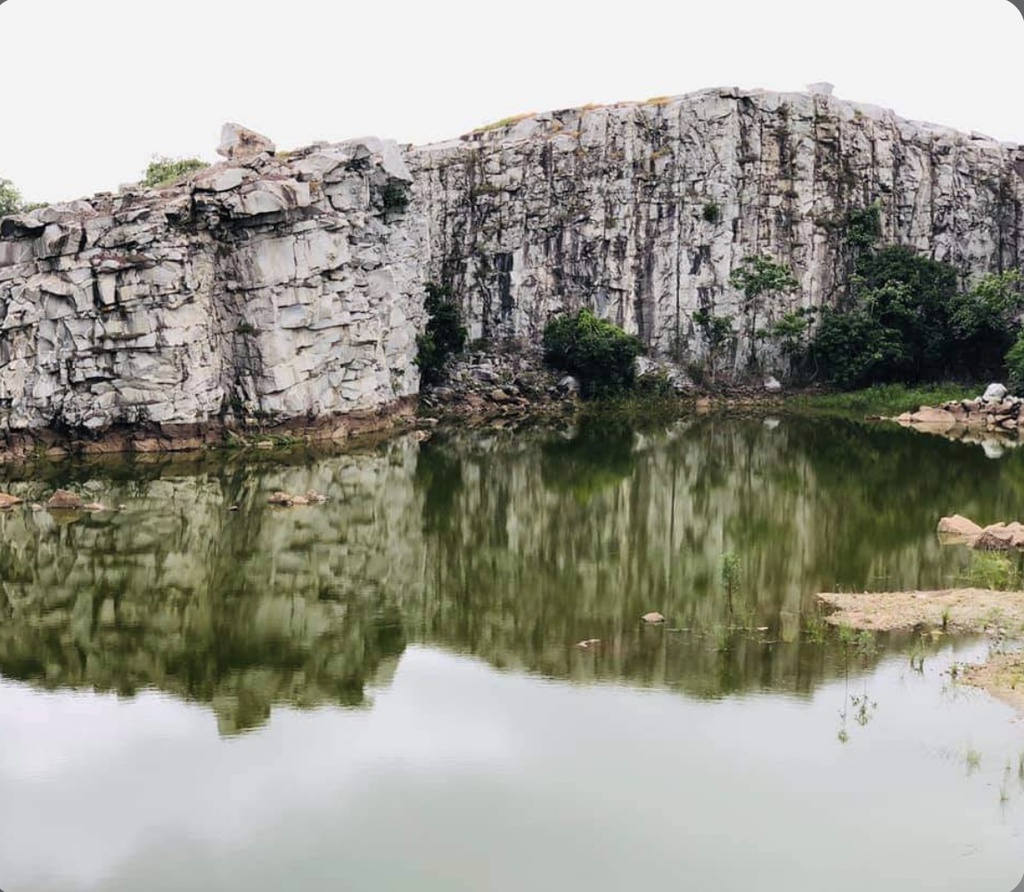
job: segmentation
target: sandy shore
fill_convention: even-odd
[[[835,610],[825,619],[832,625],[872,631],[897,631],[923,627],[955,633],[987,634],[1003,639],[1024,639],[1024,592],[1002,592],[982,589],[968,588],[947,590],[877,593],[820,593],[818,599]],[[1002,652],[993,654],[986,663],[968,668],[959,680],[980,688],[1024,713],[1024,652]]]

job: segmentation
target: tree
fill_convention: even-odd
[[[424,333],[417,337],[418,352],[416,362],[420,369],[422,381],[428,385],[439,383],[443,367],[448,358],[463,350],[467,336],[466,328],[461,324],[461,317],[450,288],[429,283],[426,286],[425,308],[427,312],[427,323]]]
[[[565,370],[579,377],[582,391],[585,396],[606,395],[622,391],[634,385],[634,361],[643,351],[643,346],[639,339],[628,334],[613,324],[597,317],[589,310],[583,307],[575,315],[556,318],[546,325],[543,336],[545,361],[556,368]]]
[[[14,186],[12,182],[6,179],[0,178],[0,217],[18,213],[22,211],[24,207],[24,203],[21,194]]]
[[[961,367],[985,376],[998,375],[1000,371],[1000,358],[1014,345],[1014,333],[1018,326],[1018,318],[1024,305],[1024,295],[1021,291],[1021,275],[1015,270],[986,275],[969,292],[957,295],[951,303],[950,316],[953,337],[957,345],[956,352]]]
[[[717,316],[710,309],[698,310],[693,315],[693,320],[700,330],[707,346],[708,366],[708,374],[711,384],[714,384],[721,357],[728,345],[735,342],[736,336],[732,326],[733,319],[731,315]]]
[[[757,369],[756,345],[757,319],[758,314],[770,299],[792,291],[798,287],[798,283],[788,266],[776,262],[764,255],[751,255],[743,258],[739,268],[733,271],[728,282],[731,286],[743,291],[744,297],[742,308],[747,324],[747,335],[750,348],[750,367]]]

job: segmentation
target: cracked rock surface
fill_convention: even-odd
[[[131,188],[5,218],[0,225],[0,438],[57,430],[97,437],[114,428],[274,424],[384,412],[419,393],[415,337],[424,329],[423,290],[428,281],[452,285],[473,338],[535,344],[552,314],[586,305],[643,339],[655,357],[700,362],[706,350],[692,317],[699,309],[733,317],[738,339],[732,364],[740,368],[749,348],[740,293],[728,285],[729,275],[747,254],[766,253],[790,265],[801,286],[796,293],[759,310],[758,327],[789,309],[833,301],[851,265],[841,232],[848,212],[879,202],[884,242],[908,245],[959,268],[965,282],[987,272],[1020,267],[1023,257],[1024,148],[898,117],[892,112],[826,95],[714,89],[687,96],[526,116],[438,145],[411,147],[371,138],[271,155],[272,143],[239,127],[227,135],[246,150],[164,189]]]

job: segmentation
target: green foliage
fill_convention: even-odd
[[[16,189],[11,181],[0,178],[0,217],[20,213],[24,208],[24,203],[20,192]]]
[[[997,376],[1002,370],[1000,360],[1012,343],[1017,315],[1024,304],[1020,291],[1020,277],[1015,273],[987,276],[969,292],[958,292],[956,271],[952,266],[922,256],[905,247],[891,246],[859,254],[848,300],[838,306],[823,308],[820,324],[809,346],[808,359],[831,383],[847,389],[876,383],[934,381],[949,377],[980,378]]]
[[[1021,291],[1021,276],[1016,270],[984,276],[969,293],[956,295],[950,305],[950,320],[954,338],[959,344],[959,355],[962,362],[980,376],[997,377],[1001,373],[1000,362],[1014,343],[1014,332],[1017,327],[1017,318],[1024,307],[1024,296]]]
[[[588,397],[612,394],[629,389],[634,383],[634,361],[644,350],[639,339],[626,333],[612,323],[600,319],[584,307],[574,315],[555,318],[545,327],[543,338],[545,361],[550,365],[570,372],[580,379],[582,393]]]
[[[1007,353],[1005,358],[1005,362],[1008,374],[1008,384],[1010,389],[1017,394],[1024,392],[1024,329],[1018,335],[1017,340]]]
[[[742,305],[744,314],[748,322],[748,338],[750,345],[750,366],[755,369],[757,365],[756,347],[757,317],[762,310],[771,309],[769,304],[771,300],[798,288],[798,283],[788,266],[778,263],[765,255],[750,255],[743,258],[739,266],[731,275],[729,281],[730,286],[743,292],[744,298]]]
[[[461,351],[466,343],[467,332],[461,321],[461,316],[452,296],[450,288],[427,283],[425,305],[428,316],[425,332],[417,337],[418,352],[416,360],[421,372],[422,381],[426,384],[435,384],[440,380],[442,368],[449,357]]]
[[[868,248],[874,245],[881,236],[881,204],[876,201],[866,208],[849,210],[844,218],[843,233],[847,244],[855,248]]]
[[[722,583],[726,590],[730,599],[739,586],[741,577],[741,566],[739,556],[733,552],[727,552],[722,555],[721,566],[721,575]]]
[[[148,188],[159,188],[167,186],[195,171],[201,170],[207,167],[207,163],[195,158],[186,158],[176,159],[160,157],[155,159],[147,166],[141,185]]]
[[[957,578],[958,583],[965,586],[1002,591],[1019,590],[1022,584],[1022,576],[1021,559],[999,552],[971,551],[969,565]]]
[[[704,205],[702,214],[705,221],[712,224],[716,224],[720,222],[721,218],[721,210],[719,205],[715,202],[709,202]]]
[[[788,266],[778,263],[763,255],[751,255],[743,258],[739,268],[733,271],[729,280],[730,285],[744,292],[747,303],[751,304],[766,295],[783,293],[791,291],[798,287],[798,283]]]
[[[885,384],[848,392],[793,397],[788,404],[791,408],[835,415],[862,418],[866,415],[882,415],[891,416],[918,409],[921,405],[938,405],[951,400],[964,400],[976,395],[976,389],[955,384],[937,384],[915,387],[899,384]]]
[[[710,383],[714,383],[718,366],[725,351],[729,345],[735,342],[736,334],[733,328],[733,317],[729,315],[715,316],[711,310],[699,310],[693,314],[693,321],[699,329],[707,347]]]
[[[899,366],[903,358],[903,346],[897,333],[881,324],[867,308],[844,313],[829,307],[823,307],[819,326],[815,334],[810,348],[812,358],[824,367],[828,381],[844,389],[862,387],[872,382],[893,377],[890,370]]]

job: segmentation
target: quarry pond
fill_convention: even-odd
[[[986,659],[994,641],[935,634],[845,635],[824,623],[817,592],[946,588],[969,572],[969,550],[938,544],[935,522],[953,511],[983,522],[1023,519],[1024,451],[950,441],[890,426],[786,415],[731,418],[714,413],[643,429],[606,417],[559,429],[436,433],[426,441],[409,434],[331,454],[252,452],[0,468],[0,489],[26,501],[0,517],[0,887],[9,892],[92,892],[96,890],[468,890],[687,888],[714,890],[1011,890],[1024,876],[1024,724],[1010,707],[958,681],[959,667]],[[92,513],[32,510],[59,487],[119,509]],[[273,507],[271,493],[325,493],[323,504]],[[640,621],[656,610],[665,623]]]

